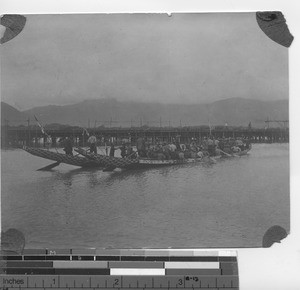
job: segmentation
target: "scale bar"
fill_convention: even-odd
[[[219,269],[220,267],[220,263],[218,262],[165,262],[165,268],[168,269]]]
[[[110,275],[114,275],[125,276],[129,275],[136,276],[141,276],[139,275],[145,276],[149,276],[147,275],[154,276],[164,276],[165,274],[165,269],[158,269],[152,268],[144,269],[134,268],[136,269],[130,268],[112,268],[114,269],[110,269]]]

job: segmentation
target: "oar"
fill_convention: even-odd
[[[131,155],[126,156],[126,158],[129,158],[135,154],[136,152],[135,151],[130,154]]]
[[[51,169],[59,165],[60,165],[61,162],[57,162],[59,161],[56,162],[51,164],[47,166],[43,167],[39,169],[36,170],[38,171],[46,171]]]
[[[206,155],[202,157],[202,160],[206,159],[204,158],[208,158],[208,160],[207,159],[205,160],[210,161],[213,163],[217,163],[216,159],[208,155]]]
[[[75,150],[77,153],[77,154],[73,156],[75,157],[79,155],[82,155],[82,153],[79,153]],[[86,152],[90,151],[90,149],[84,150],[86,149],[81,148]],[[85,157],[84,154],[83,156]]]
[[[218,162],[216,160],[216,159],[210,156],[209,155],[210,160],[214,163]]]
[[[233,154],[229,154],[225,152],[220,149],[219,148],[220,152],[221,152],[225,155],[229,157],[235,156],[233,157],[240,157],[237,155]]]
[[[112,166],[114,165],[106,167],[103,169],[103,172],[110,172],[114,170],[115,168],[116,170],[116,166]]]

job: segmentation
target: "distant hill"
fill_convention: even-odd
[[[16,109],[8,104],[4,102],[1,102],[1,124],[5,124],[5,119],[7,122],[7,124],[12,126],[21,124],[25,125],[28,118],[27,114]]]
[[[212,123],[217,123],[225,119],[228,124],[239,125],[245,125],[246,123],[251,121],[252,125],[259,127],[265,127],[265,120],[289,120],[289,109],[288,100],[270,101],[263,101],[246,99],[236,98],[232,98],[230,99],[222,100],[212,103],[211,107]]]
[[[57,106],[52,105],[50,106],[38,107],[22,112],[16,111],[21,114],[28,115],[33,119],[34,114],[45,124],[55,123],[86,127],[102,126],[125,127],[145,125],[152,126],[181,126],[186,126],[209,125],[223,125],[226,123],[230,126],[246,126],[251,122],[253,127],[265,127],[264,121],[268,119],[284,120],[288,120],[288,100],[272,101],[265,101],[237,98],[231,98],[214,102],[207,104],[172,104],[146,103],[129,101],[123,102],[112,99],[88,100],[73,105]],[[3,111],[8,110],[6,116],[12,112],[11,108],[5,107]]]

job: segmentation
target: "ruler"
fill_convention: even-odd
[[[148,250],[100,250],[90,249],[74,250],[34,249],[24,251],[23,255],[12,255],[1,256],[0,289],[7,290],[19,288],[20,289],[87,289],[169,289],[228,289],[239,289],[238,269],[236,251],[213,251],[209,252],[201,250],[197,251],[172,250],[168,251]]]

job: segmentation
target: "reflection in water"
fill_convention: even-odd
[[[100,169],[79,169],[66,165],[62,165],[49,172],[34,171],[38,168],[44,166],[45,161],[21,151],[2,151],[2,222],[4,230],[10,228],[18,228],[24,233],[28,247],[82,247],[87,246],[98,247],[222,247],[261,246],[262,237],[266,230],[275,224],[289,230],[289,177],[288,144],[273,144],[271,145],[254,145],[250,157],[234,158],[212,164],[191,164],[150,169],[128,170],[117,170],[113,172],[104,172]]]

